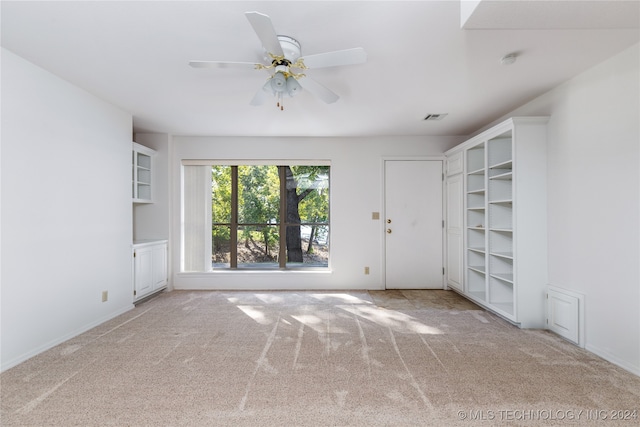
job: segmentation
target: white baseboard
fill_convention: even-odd
[[[50,341],[45,344],[23,354],[9,361],[2,361],[0,372],[3,372],[37,355],[56,346],[89,330],[103,323],[129,311],[135,307],[133,304],[124,307],[82,327],[77,329],[73,332],[69,333]]]
[[[640,377],[640,366],[631,364],[629,362],[620,359],[614,355],[596,346],[586,344],[585,348],[586,350],[616,365]]]

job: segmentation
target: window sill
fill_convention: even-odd
[[[177,273],[177,277],[207,277],[219,275],[297,275],[295,274],[304,275],[325,275],[334,273],[331,269],[278,269],[268,270],[246,269],[240,269],[234,270],[228,269],[226,270],[213,270],[206,272],[181,272]]]

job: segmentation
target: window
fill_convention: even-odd
[[[206,271],[226,269],[294,269],[327,268],[329,257],[329,178],[330,166],[326,164],[291,164],[287,165],[263,164],[216,164],[185,161],[183,165],[183,208],[182,271]]]

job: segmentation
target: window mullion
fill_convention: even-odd
[[[230,268],[237,269],[237,242],[238,220],[238,166],[231,166],[231,213],[230,236]]]
[[[279,254],[278,258],[279,262],[279,268],[284,269],[286,268],[286,216],[287,209],[286,204],[286,179],[285,168],[282,166],[278,166],[279,179],[280,183],[280,196],[279,219]]]

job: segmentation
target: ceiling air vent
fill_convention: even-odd
[[[429,114],[423,119],[426,121],[436,121],[441,120],[449,114],[447,113],[444,113],[440,114]]]

